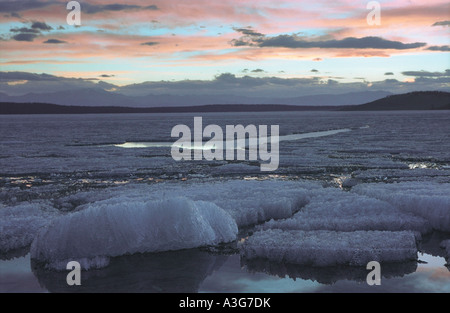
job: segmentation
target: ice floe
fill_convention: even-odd
[[[61,269],[62,264],[72,261],[78,261],[85,269],[102,267],[109,264],[104,258],[128,254],[187,249],[201,246],[214,245],[235,240],[238,230],[235,222],[228,213],[210,202],[198,201],[175,197],[171,199],[156,201],[120,201],[117,197],[114,202],[109,200],[93,204],[87,209],[55,219],[47,228],[41,231],[34,241],[31,248],[31,259],[47,264],[49,268]]]
[[[304,230],[316,230],[351,231],[366,230],[395,231],[410,230],[425,233],[429,232],[431,228],[428,222],[422,218],[406,213],[400,211],[387,202],[364,196],[341,191],[333,188],[327,188],[317,193],[305,207],[291,218],[277,221],[269,221],[262,226],[263,229]]]
[[[397,208],[405,212],[409,212],[425,218],[429,221],[433,228],[443,231],[450,232],[450,184],[446,183],[414,182],[402,182],[404,183],[383,184],[385,183],[369,184],[363,184],[353,187],[352,192],[365,195],[385,201],[390,203]]]
[[[416,236],[411,232],[391,232],[369,231],[344,232],[324,231],[298,231],[274,229],[263,231],[258,231],[244,241],[241,247],[241,255],[246,259],[264,258],[271,261],[318,267],[343,265],[358,266],[365,266],[371,261],[385,262],[387,263],[411,261],[417,259]]]

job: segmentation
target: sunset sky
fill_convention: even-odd
[[[450,3],[446,0],[405,0],[381,1],[381,26],[371,26],[366,22],[368,1],[358,0],[287,1],[245,0],[176,0],[130,1],[112,0],[80,1],[82,26],[69,26],[66,22],[68,1],[54,0],[0,0],[0,91],[14,96],[30,92],[59,91],[69,88],[96,87],[107,91],[140,94],[188,93],[193,89],[219,93],[228,86],[248,91],[249,96],[269,91],[289,96],[330,92],[334,93],[373,89],[393,92],[416,90],[448,90],[450,86]]]

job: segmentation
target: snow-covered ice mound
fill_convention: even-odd
[[[31,258],[48,266],[55,269],[64,269],[68,261],[79,261],[83,268],[87,269],[107,266],[109,257],[138,253],[167,251],[185,249],[234,241],[238,231],[236,223],[230,215],[213,203],[201,201],[194,201],[184,198],[176,198],[156,201],[146,200],[125,201],[119,197],[112,200],[96,202],[87,209],[55,219],[47,228],[42,230],[33,242],[31,250]]]
[[[187,182],[181,183],[166,183],[153,185],[149,191],[148,186],[138,187],[133,191],[124,190],[127,197],[143,197],[143,193],[147,199],[159,199],[162,194],[168,196],[173,195],[182,196],[197,201],[207,201],[215,204],[230,214],[235,220],[239,227],[262,223],[271,219],[281,219],[290,217],[308,203],[312,195],[317,191],[322,189],[321,184],[314,182],[286,181],[274,180],[259,181],[254,180],[231,180],[227,181],[212,181],[208,183]]]
[[[450,232],[450,184],[446,183],[414,182],[403,182],[405,183],[383,184],[385,183],[369,184],[362,184],[354,187],[351,191],[389,202],[394,206],[403,211],[412,213],[422,217],[429,221],[433,228],[443,231]]]
[[[369,231],[344,232],[322,231],[284,231],[276,229],[257,232],[244,241],[241,247],[241,255],[247,259],[264,258],[276,262],[283,262],[301,265],[324,267],[341,265],[360,266],[366,266],[370,261],[387,262],[385,263],[417,260],[417,248],[415,235],[411,232],[391,232]]]
[[[15,206],[9,207],[0,206],[0,253],[4,253],[13,250],[29,246],[40,229],[48,224],[51,220],[53,218],[59,215],[57,211],[47,204],[43,202],[26,202]]]
[[[272,220],[263,225],[261,229],[304,230],[322,230],[345,231],[371,230],[388,231],[396,231],[411,230],[425,233],[431,230],[429,223],[422,218],[409,214],[400,211],[387,202],[364,196],[350,193],[331,188],[327,188],[317,193],[305,207],[291,218],[277,221]]]

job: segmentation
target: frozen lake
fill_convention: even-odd
[[[261,172],[258,161],[173,161],[170,150],[171,130],[177,124],[193,126],[194,114],[50,115],[0,116],[0,291],[84,291],[77,287],[70,289],[65,282],[67,271],[59,272],[69,260],[79,260],[88,271],[82,273],[85,291],[202,292],[309,292],[354,291],[450,292],[450,273],[444,264],[450,252],[440,247],[450,236],[450,111],[434,112],[310,112],[202,114],[204,125],[279,125],[280,129],[280,165],[275,172]],[[369,287],[365,282],[367,260],[378,260],[382,265],[382,287]]]

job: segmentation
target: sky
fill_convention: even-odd
[[[395,93],[422,90],[450,90],[450,3],[446,0],[406,0],[378,1],[381,9],[381,25],[368,25],[367,16],[373,10],[366,5],[371,1],[355,0],[290,1],[286,0],[163,0],[141,1],[103,0],[79,1],[81,8],[81,25],[67,25],[67,0],[0,0],[0,92],[10,95],[22,95],[28,93],[57,92],[71,89],[90,88],[129,95],[168,94],[224,94],[231,92],[245,96],[264,96],[291,97],[304,95],[382,90]]]

